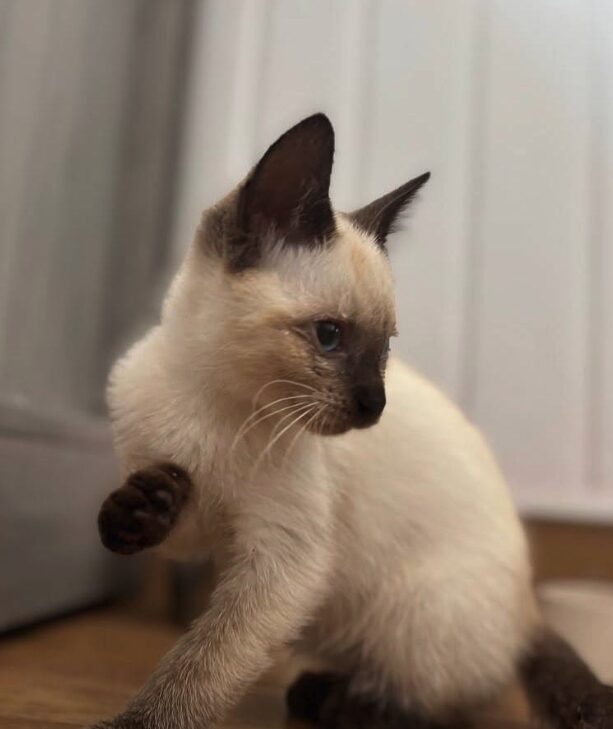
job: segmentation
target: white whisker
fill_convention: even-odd
[[[330,412],[328,408],[326,413],[326,411],[324,411],[324,416],[322,420],[318,429],[318,434],[323,434],[324,430],[328,423],[330,414]]]
[[[312,392],[317,392],[316,388],[306,384],[286,379],[276,379],[271,381],[270,381],[261,387],[256,394],[253,399],[254,404],[256,404],[261,394],[269,387],[275,384],[288,384],[306,389]]]
[[[253,471],[256,471],[259,465],[262,461],[270,452],[273,447],[278,441],[288,430],[305,417],[312,413],[313,409],[317,407],[317,403],[311,403],[308,405],[300,407],[303,411],[273,437],[257,459],[253,467]],[[288,415],[284,417],[287,419]],[[304,408],[308,408],[305,411]],[[293,412],[290,416],[294,414]]]
[[[283,463],[285,464],[289,455],[296,444],[298,440],[305,432],[313,421],[315,421],[322,412],[324,410],[324,406],[321,406],[314,414],[314,415],[301,426],[297,433],[292,440],[284,456]]]
[[[277,404],[291,400],[298,400],[311,399],[310,395],[303,394],[280,398],[259,408],[250,414],[243,422],[239,428],[230,448],[230,453],[233,452],[240,439],[246,435],[253,427],[270,417],[289,408],[277,409],[255,420],[255,422],[250,422],[264,411],[267,410]]]
[[[293,414],[303,411],[306,408],[316,404],[309,398],[310,402],[303,404],[296,404],[297,406],[294,411],[287,414],[281,418],[279,420],[275,425],[272,430],[270,435],[272,439],[276,434],[280,428],[287,420],[291,418]]]

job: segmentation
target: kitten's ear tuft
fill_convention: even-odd
[[[393,232],[399,217],[406,209],[422,186],[430,179],[430,172],[426,172],[365,206],[346,215],[352,222],[366,232],[373,235],[381,247],[384,247],[388,235]]]
[[[266,152],[247,178],[240,191],[238,207],[239,248],[239,266],[253,265],[257,257],[258,239],[273,232],[289,244],[312,244],[323,240],[334,233],[334,218],[329,198],[330,181],[334,152],[334,130],[328,118],[320,113],[306,118],[283,134]]]

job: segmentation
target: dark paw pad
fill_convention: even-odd
[[[299,720],[313,723],[317,723],[321,717],[322,708],[329,697],[343,679],[336,674],[330,673],[322,673],[304,672],[289,688],[286,695],[286,703],[290,716]]]
[[[130,475],[122,487],[109,495],[103,504],[98,517],[98,527],[102,542],[111,551],[122,554],[131,554],[159,544],[165,539],[173,526],[188,496],[191,484],[189,476],[184,470],[173,464],[163,464],[138,471]]]

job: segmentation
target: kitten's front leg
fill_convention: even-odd
[[[325,591],[331,554],[325,537],[327,525],[318,520],[308,525],[307,532],[296,533],[286,527],[261,523],[251,524],[250,537],[234,545],[233,560],[213,594],[209,610],[200,618],[162,661],[153,676],[124,713],[112,720],[98,725],[96,729],[205,729],[219,720],[228,706],[238,700],[243,690],[269,666],[274,649],[293,639],[312,614]],[[310,516],[301,514],[302,530]]]
[[[191,486],[190,478],[186,471],[174,464],[167,463],[148,467],[132,473],[126,480],[122,487],[111,493],[104,502],[98,515],[98,527],[102,542],[111,551],[122,554],[131,554],[159,544],[168,536],[186,502]]]

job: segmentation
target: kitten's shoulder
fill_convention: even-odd
[[[116,448],[124,469],[128,471],[148,465],[151,461],[168,460],[172,452],[169,434],[176,428],[177,414],[180,409],[173,391],[172,380],[166,364],[165,342],[161,328],[156,326],[119,358],[111,370],[107,388],[107,401]]]
[[[141,394],[160,384],[160,380],[163,375],[164,345],[160,326],[155,326],[143,337],[129,348],[127,352],[118,359],[113,366],[110,373],[107,388],[107,401],[112,419],[126,404],[122,399],[126,397],[132,401]]]

